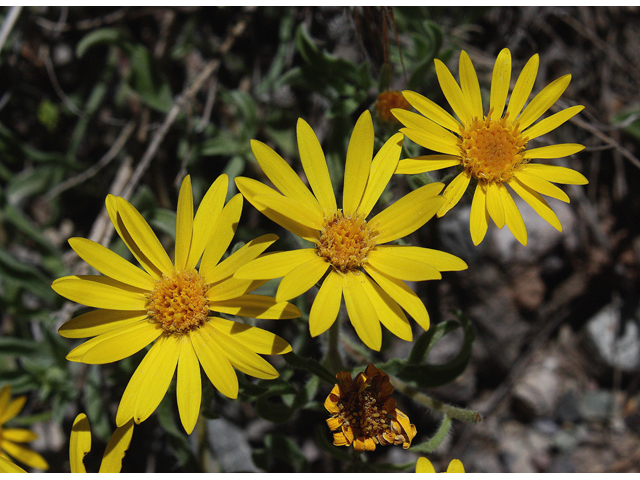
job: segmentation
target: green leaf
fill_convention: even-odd
[[[76,47],[76,56],[81,59],[89,49],[99,44],[122,45],[126,37],[125,33],[123,31],[113,28],[100,28],[102,29],[93,30],[82,38],[78,43]]]
[[[309,465],[298,444],[289,438],[281,434],[267,434],[264,438],[264,442],[265,448],[255,452],[253,458],[256,465],[264,470],[269,471],[273,470],[274,460],[278,460],[290,466],[293,472],[300,473],[309,471]]]
[[[130,48],[131,77],[129,81],[130,86],[141,98],[147,105],[163,113],[168,113],[173,104],[173,95],[168,81],[166,77],[161,71],[147,48],[142,45],[135,45]]]
[[[43,347],[37,342],[29,340],[11,337],[0,337],[0,355],[27,356],[38,355]]]
[[[330,373],[326,368],[317,361],[310,358],[302,357],[293,352],[283,355],[284,360],[293,367],[306,370],[333,386],[337,381],[335,376]]]

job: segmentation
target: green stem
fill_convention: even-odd
[[[391,382],[395,389],[419,403],[431,409],[449,417],[468,423],[478,423],[482,422],[482,415],[478,412],[449,405],[434,399],[421,392],[409,386],[396,377],[392,377]]]
[[[324,358],[322,362],[322,365],[334,374],[345,369],[344,368],[339,351],[340,327],[341,315],[338,315],[338,317],[328,331],[327,344],[327,350]]]
[[[449,416],[445,415],[441,424],[436,433],[430,439],[425,442],[415,445],[410,448],[413,451],[424,453],[431,453],[435,451],[440,445],[446,437],[450,430],[452,422],[451,418]]]

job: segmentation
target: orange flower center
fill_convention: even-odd
[[[349,394],[342,398],[338,405],[341,411],[337,416],[343,420],[345,426],[351,426],[355,438],[364,438],[381,439],[385,444],[384,435],[391,433],[391,417],[383,402],[378,397],[377,392],[367,387],[364,391],[353,390]],[[395,401],[390,404],[395,407]]]
[[[319,255],[324,258],[337,270],[341,272],[353,271],[359,269],[366,260],[369,252],[376,244],[375,239],[377,233],[370,229],[366,221],[356,214],[346,216],[339,210],[331,217],[325,220],[325,224],[321,231],[321,235],[316,247]]]
[[[499,120],[490,120],[490,114],[483,121],[476,117],[468,127],[462,127],[460,143],[462,163],[465,168],[469,170],[474,178],[491,182],[501,182],[508,181],[524,161],[523,154],[528,138],[522,136],[518,125],[507,121],[507,114]]]
[[[207,321],[209,312],[208,300],[206,296],[207,285],[202,277],[194,270],[176,272],[171,276],[164,275],[161,279],[157,280],[154,288],[148,297],[147,310],[148,317],[153,321],[161,325],[165,332],[171,334],[183,334],[200,327]]]

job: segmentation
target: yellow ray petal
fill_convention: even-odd
[[[320,209],[310,209],[308,205],[294,199],[280,195],[258,195],[252,198],[257,208],[261,206],[276,212],[280,215],[312,229],[321,230],[324,218]]]
[[[369,226],[379,232],[376,243],[381,244],[392,241],[410,234],[425,224],[439,209],[445,201],[444,197],[438,196],[444,185],[440,183],[431,183],[409,193],[372,218],[369,222]]]
[[[434,468],[431,462],[425,457],[420,457],[417,462],[416,465],[416,473],[436,473]]]
[[[368,179],[373,155],[374,131],[371,116],[369,111],[365,110],[361,115],[357,121],[350,139],[347,152],[344,175],[343,198],[343,212],[347,215],[354,213],[357,209],[362,198]]]
[[[225,335],[230,336],[254,352],[267,355],[284,354],[291,351],[291,346],[284,340],[280,337],[272,333],[262,329],[248,325],[216,317],[211,317],[209,322],[212,327]]]
[[[104,276],[83,275],[62,277],[54,281],[51,287],[58,294],[72,301],[91,307],[118,310],[146,310],[146,292]]]
[[[87,418],[84,413],[80,413],[75,419],[71,430],[69,451],[70,465],[70,469],[71,473],[86,473],[86,469],[84,465],[83,460],[87,453],[89,453],[91,449],[91,439],[90,426]]]
[[[472,120],[471,106],[467,102],[465,96],[449,70],[441,60],[435,58],[434,62],[437,77],[443,92],[447,100],[454,112],[458,117],[463,125],[468,125]]]
[[[258,378],[265,379],[273,379],[279,376],[278,371],[268,362],[232,337],[222,334],[208,324],[203,327],[203,336],[208,335],[208,342],[217,345],[218,349],[224,354],[232,365],[237,369],[248,375]]]
[[[177,383],[176,388],[178,408],[182,425],[187,434],[191,434],[195,426],[199,416],[201,401],[201,376],[199,363],[189,336],[183,334],[180,344],[180,349],[177,372]]]
[[[116,280],[143,290],[152,290],[154,287],[154,280],[149,274],[135,266],[114,252],[103,246],[89,239],[75,237],[68,240],[70,245],[75,252],[86,262],[101,273]]]
[[[39,454],[25,446],[20,444],[16,444],[9,441],[1,440],[0,443],[0,448],[10,456],[22,463],[32,468],[35,468],[41,470],[47,470],[49,466],[45,459]]]
[[[282,277],[298,266],[311,260],[318,255],[315,248],[308,249],[301,249],[282,252],[275,252],[266,254],[258,258],[239,268],[234,275],[234,278],[241,279],[269,279]]]
[[[446,129],[442,127],[430,119],[421,115],[402,109],[395,109],[397,110],[394,114],[397,118],[406,128],[400,130],[417,143],[427,148],[444,153],[449,153],[454,155],[459,154],[458,137]]]
[[[499,53],[494,66],[491,83],[490,102],[490,109],[491,113],[490,117],[493,121],[501,118],[503,113],[510,85],[511,71],[511,55],[509,49],[505,48]]]
[[[305,239],[313,242],[319,238],[319,234],[317,230],[308,227],[264,206],[255,204],[253,199],[258,195],[263,194],[279,194],[275,190],[256,180],[244,177],[236,177],[235,181],[236,185],[245,198],[258,210],[268,218],[293,233]]]
[[[306,121],[300,118],[297,123],[297,137],[299,153],[302,164],[310,186],[318,202],[322,206],[324,216],[328,216],[337,210],[337,206],[332,184],[326,160],[322,149],[316,135],[313,130]]]
[[[228,176],[225,174],[221,174],[208,189],[199,206],[193,222],[193,232],[190,251],[185,269],[190,269],[195,268],[203,253],[205,248],[211,240],[218,217],[223,209],[228,189]]]
[[[233,197],[222,210],[215,223],[214,230],[214,236],[206,246],[203,253],[199,271],[205,278],[208,282],[212,282],[212,273],[225,252],[228,248],[235,234],[242,211],[242,195],[238,194]]]
[[[419,112],[426,117],[445,128],[454,132],[458,132],[461,124],[450,114],[445,110],[434,102],[427,98],[415,92],[405,90],[402,93],[406,100]],[[392,109],[391,113],[398,118],[395,113],[404,109]]]
[[[444,215],[459,202],[466,190],[470,182],[471,175],[469,170],[464,170],[452,180],[443,193],[443,196],[446,200],[437,212],[437,216],[441,217]]]
[[[572,76],[568,74],[557,79],[548,85],[534,97],[531,101],[525,108],[522,113],[518,118],[518,122],[522,132],[525,129],[539,118],[555,103],[565,90],[569,84]]]
[[[464,467],[461,461],[457,459],[452,459],[447,469],[447,473],[465,473]]]
[[[112,435],[106,447],[104,455],[100,466],[99,473],[120,473],[122,466],[122,460],[130,444],[133,433],[134,422],[132,418],[131,420],[121,427],[117,428]]]
[[[386,275],[405,281],[420,281],[440,279],[441,275],[439,271],[431,265],[420,261],[416,259],[411,259],[406,257],[393,255],[393,250],[376,248],[369,253],[367,263]]]
[[[409,259],[414,259],[422,263],[428,264],[440,271],[459,271],[467,269],[468,265],[461,259],[451,254],[438,250],[414,246],[386,245],[376,246],[376,251],[387,253],[394,256],[403,257]]]
[[[544,219],[559,231],[562,231],[562,226],[559,220],[547,203],[537,192],[529,188],[514,178],[507,184],[526,202]]]
[[[2,428],[2,438],[8,441],[20,443],[26,443],[31,442],[38,439],[38,435],[34,432],[27,429],[17,428]]]
[[[0,411],[2,412],[0,415],[0,425],[1,425],[12,419],[20,413],[26,401],[27,397],[25,396],[21,396],[13,399],[3,408]]]
[[[0,391],[0,411],[2,411],[6,408],[9,403],[9,402],[11,395],[11,387],[8,385],[4,385]]]
[[[255,259],[279,238],[273,234],[267,234],[256,238],[247,243],[224,260],[212,268],[206,263],[204,271],[201,267],[201,272],[205,277],[207,282],[211,284],[232,276],[241,267]]]
[[[511,95],[507,109],[508,119],[514,122],[522,110],[534,86],[537,74],[539,63],[539,58],[538,54],[534,54],[525,65],[517,80]]]
[[[286,319],[301,317],[301,311],[295,306],[287,302],[278,302],[272,297],[260,295],[248,294],[226,301],[210,301],[209,305],[211,310],[217,312],[253,318],[276,319]]]
[[[526,170],[521,170],[515,175],[515,179],[517,180],[531,189],[543,195],[549,196],[568,203],[570,202],[568,195],[557,186]]]
[[[291,270],[281,281],[276,294],[276,300],[280,302],[294,298],[304,293],[316,284],[322,277],[331,265],[322,257],[316,255],[309,261]]]
[[[481,93],[477,75],[470,58],[466,51],[462,51],[459,60],[459,73],[461,90],[471,113],[472,117],[483,118],[483,109]]]
[[[222,394],[230,398],[237,398],[238,392],[238,383],[237,376],[227,357],[220,351],[218,345],[208,342],[208,336],[203,336],[202,329],[197,329],[189,332],[194,350],[203,369],[215,388],[219,390]]]
[[[525,136],[530,140],[541,136],[557,128],[584,109],[583,105],[578,105],[570,107],[552,115],[542,120],[529,128],[522,133]]]
[[[368,181],[362,199],[358,208],[358,213],[366,218],[369,214],[377,202],[380,196],[387,186],[396,168],[402,149],[402,145],[404,136],[400,133],[396,133],[383,145],[374,158],[372,162]]]
[[[501,197],[496,183],[492,182],[487,184],[486,207],[487,211],[499,229],[503,229],[505,222],[505,215]]]
[[[155,234],[144,218],[140,214],[132,205],[121,197],[116,197],[118,213],[128,233],[143,255],[159,270],[164,274],[170,276],[174,269],[172,262]]]
[[[348,273],[343,276],[343,292],[347,311],[351,322],[358,335],[365,345],[375,351],[379,351],[381,347],[382,333],[379,319],[375,309],[368,297],[362,284],[366,281],[363,274],[357,275]]]
[[[392,333],[401,339],[407,341],[412,341],[413,336],[410,324],[402,310],[398,304],[378,285],[374,282],[366,275],[360,275],[364,281],[362,285],[382,324]]]
[[[72,361],[90,364],[102,364],[114,362],[130,356],[139,351],[160,336],[164,330],[157,324],[144,320],[134,324],[123,326],[87,341],[72,350],[67,356],[67,360]]]
[[[309,314],[309,328],[311,336],[314,337],[323,333],[331,327],[337,318],[340,309],[342,297],[342,286],[343,282],[342,275],[331,269],[321,286],[315,298]]]
[[[470,216],[470,230],[473,244],[477,245],[484,239],[488,226],[488,213],[486,207],[486,186],[483,182],[479,182],[476,188],[472,202]]]
[[[525,150],[523,158],[528,159],[552,159],[565,157],[576,153],[586,148],[582,145],[578,144],[559,144],[555,145],[551,145],[532,149]]]
[[[269,280],[244,280],[232,278],[227,278],[209,288],[206,294],[208,298],[218,301],[230,300],[249,293],[265,284]]]
[[[430,325],[430,321],[428,313],[422,301],[403,281],[388,276],[380,272],[371,266],[365,264],[364,269],[380,287],[396,301],[424,330],[428,330]]]
[[[314,196],[304,184],[297,173],[294,171],[284,159],[268,146],[263,143],[256,140],[251,140],[251,148],[258,162],[267,176],[278,190],[285,196],[302,204],[307,205],[321,216],[322,214],[322,208]]]
[[[397,174],[416,174],[434,171],[450,167],[456,166],[460,164],[460,157],[456,157],[447,155],[427,155],[406,159],[400,160],[395,172]]]
[[[180,189],[177,207],[176,218],[175,264],[176,269],[183,270],[186,266],[190,251],[193,234],[193,223],[194,219],[193,212],[193,196],[190,178],[188,174],[183,181]]]
[[[0,456],[0,473],[27,473],[26,471],[6,458]]]
[[[162,335],[152,347],[157,349],[158,353],[154,361],[149,365],[142,377],[134,406],[134,414],[133,419],[138,424],[146,420],[156,409],[165,395],[168,389],[175,372],[178,360],[180,350],[180,346],[176,336]]]
[[[83,338],[96,336],[126,325],[130,325],[143,319],[147,316],[146,312],[136,311],[128,311],[97,309],[81,315],[70,320],[61,326],[57,332],[64,338]]]
[[[523,170],[534,174],[550,182],[565,184],[583,185],[588,183],[588,180],[580,173],[572,169],[554,165],[534,164],[529,163],[524,166]]]
[[[514,201],[507,189],[502,183],[498,183],[498,189],[505,214],[505,221],[507,226],[514,236],[521,244],[526,246],[527,242],[527,234],[526,227],[521,214]]]

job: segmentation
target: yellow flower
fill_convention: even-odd
[[[570,107],[534,124],[556,101],[568,86],[571,76],[566,75],[552,82],[531,100],[523,110],[535,82],[539,62],[537,53],[528,61],[517,80],[507,106],[507,95],[510,87],[511,59],[509,50],[505,48],[500,52],[494,66],[491,87],[489,113],[484,115],[478,79],[468,54],[462,50],[459,63],[460,87],[445,65],[440,60],[435,59],[436,73],[444,94],[459,120],[425,97],[410,91],[403,92],[407,100],[421,115],[403,110],[391,111],[405,127],[401,131],[413,141],[440,154],[422,156],[400,161],[396,173],[409,174],[427,172],[459,165],[464,169],[449,184],[443,194],[447,200],[437,213],[440,218],[458,203],[473,177],[477,184],[471,206],[470,227],[472,241],[476,245],[482,241],[487,231],[489,216],[500,229],[506,224],[517,240],[526,246],[527,232],[523,219],[510,193],[504,186],[508,185],[543,218],[561,232],[562,227],[556,215],[540,194],[568,202],[567,194],[551,182],[566,184],[587,184],[587,179],[581,174],[565,167],[528,163],[532,159],[549,159],[565,157],[581,151],[585,146],[577,144],[560,144],[527,149],[528,142],[556,128],[581,111],[583,106]]]
[[[432,464],[428,459],[424,457],[420,457],[416,464],[416,473],[436,473],[434,468]],[[446,473],[465,473],[464,467],[461,461],[457,459],[453,459],[450,463],[447,469]]]
[[[399,108],[410,110],[411,106],[404,97],[401,92],[393,90],[395,91],[385,91],[378,95],[375,107],[376,116],[379,121],[385,125],[397,127],[399,123],[391,111],[392,109]]]
[[[283,277],[276,294],[278,302],[291,299],[307,291],[326,275],[310,311],[309,326],[311,335],[316,336],[326,331],[336,320],[343,295],[351,323],[364,343],[374,350],[380,350],[382,337],[380,321],[394,334],[404,340],[413,340],[411,327],[402,309],[406,310],[425,330],[429,328],[429,316],[421,300],[403,281],[421,281],[441,278],[440,271],[461,270],[467,267],[463,261],[452,255],[435,250],[412,246],[383,245],[408,235],[420,227],[432,217],[445,200],[439,194],[443,187],[441,183],[430,184],[413,191],[370,219],[366,220],[395,170],[402,147],[402,134],[393,135],[382,147],[373,160],[374,131],[370,113],[366,110],[357,121],[349,143],[345,167],[342,209],[338,209],[324,154],[315,133],[305,121],[300,119],[297,125],[298,146],[303,167],[313,194],[285,160],[265,144],[253,140],[251,144],[255,156],[266,175],[281,193],[256,180],[238,177],[235,182],[245,198],[270,219],[304,239],[315,244],[312,248],[269,254],[251,262],[236,272],[236,279],[269,279]]]
[[[0,471],[9,472],[18,472],[23,470],[8,459],[10,457],[14,458],[19,462],[36,469],[43,470],[47,470],[49,466],[45,459],[40,455],[22,444],[36,440],[39,436],[30,430],[19,428],[5,428],[4,424],[18,415],[24,406],[26,400],[26,396],[21,396],[11,400],[11,389],[9,385],[5,385],[0,391]]]
[[[353,381],[349,372],[339,372],[336,376],[338,381],[325,401],[324,406],[333,415],[326,421],[331,431],[341,430],[334,434],[333,444],[337,446],[349,446],[353,444],[355,451],[375,450],[377,444],[384,446],[389,444],[402,445],[404,449],[409,448],[417,430],[405,414],[396,408],[396,402],[391,398],[394,388],[389,381],[388,375],[370,363],[364,372],[359,372]]]
[[[99,473],[120,473],[122,466],[122,460],[126,451],[129,447],[133,433],[134,422],[132,418],[126,423],[115,430],[108,443],[100,466]],[[72,428],[70,439],[70,448],[69,452],[71,473],[86,473],[86,471],[83,460],[86,455],[91,449],[91,439],[90,426],[87,418],[84,413],[80,413],[74,421]]]
[[[210,315],[214,312],[258,318],[295,318],[301,312],[293,305],[265,296],[247,294],[264,283],[234,279],[233,275],[238,268],[255,258],[278,238],[274,235],[266,235],[253,240],[220,262],[231,241],[241,213],[242,196],[237,194],[224,206],[228,185],[227,175],[221,175],[208,190],[194,218],[190,177],[186,177],[180,190],[177,209],[175,259],[173,263],[148,224],[134,207],[121,197],[107,196],[106,205],[110,218],[122,240],[144,269],[140,269],[105,247],[84,238],[71,238],[69,243],[79,256],[104,275],[69,276],[54,280],[52,288],[65,298],[97,309],[70,320],[58,332],[66,338],[95,337],[72,350],[67,356],[67,360],[91,364],[111,363],[130,356],[155,341],[128,383],[117,412],[116,423],[120,428],[132,418],[139,424],[150,416],[163,398],[177,368],[177,402],[182,423],[188,434],[192,431],[198,418],[201,399],[200,364],[214,386],[227,397],[237,398],[238,382],[234,367],[249,375],[271,380],[280,374],[258,354],[284,354],[291,350],[289,344],[279,337],[261,329]]]

